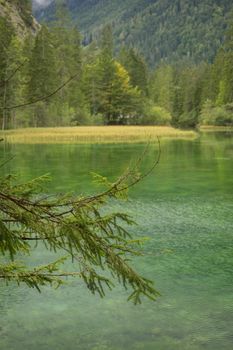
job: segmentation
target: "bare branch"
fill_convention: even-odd
[[[78,73],[76,73],[76,74],[72,76],[61,85],[52,92],[45,96],[43,96],[32,101],[27,102],[13,106],[10,106],[0,107],[0,109],[5,110],[11,110],[28,106],[36,104],[36,103],[44,101],[49,99],[59,92],[61,90],[72,81],[80,74]]]
[[[4,167],[5,165],[15,158],[15,156],[13,156],[11,157],[2,163],[0,164],[0,168]],[[1,140],[0,141],[1,141],[5,140],[3,139]]]
[[[0,82],[0,87],[4,87],[16,74],[24,65],[26,62],[26,60],[24,60],[24,61],[17,66],[17,67],[12,73],[6,80]]]

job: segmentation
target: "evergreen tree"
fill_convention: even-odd
[[[41,98],[49,94],[57,87],[58,83],[56,68],[55,54],[55,50],[53,44],[52,37],[48,29],[43,25],[35,40],[35,45],[32,51],[32,54],[29,63],[29,78],[27,90],[27,98],[30,102]],[[35,105],[34,109],[32,126],[46,126],[46,108],[48,108],[49,102],[42,102]]]
[[[15,36],[13,36],[9,45],[6,52],[8,63],[6,69],[6,75],[8,78],[8,80],[4,87],[6,91],[6,106],[16,105],[22,102],[23,96],[23,78],[22,74],[21,69],[24,63],[23,51],[23,46],[22,42]],[[15,128],[17,124],[16,115],[16,111],[14,110],[7,111],[7,118],[5,121],[5,128]]]
[[[226,37],[223,48],[224,48],[224,61],[222,67],[221,66],[222,71],[221,78],[219,84],[219,94],[218,94],[216,103],[219,105],[222,105],[233,102],[233,63],[232,65],[233,59],[233,14],[229,23],[228,29],[226,32]]]
[[[199,120],[198,120],[201,108],[202,98],[202,81],[205,68],[204,66],[192,66],[190,67],[186,67],[180,74],[177,88],[179,89],[179,103],[177,104],[179,112],[177,120],[177,125],[183,127],[196,127]]]
[[[101,49],[94,64],[90,65],[87,72],[86,77],[89,81],[89,99],[92,111],[96,114],[99,113],[103,115],[106,124],[116,124],[128,122],[132,116],[136,114],[141,101],[141,96],[138,88],[132,86],[129,74],[123,66],[113,58],[113,46],[111,28],[112,27],[108,26],[103,29],[101,41]]]
[[[140,93],[137,87],[133,88],[130,84],[130,78],[128,73],[122,65],[118,62],[114,61],[114,73],[112,81],[112,87],[111,94],[109,97],[109,105],[107,106],[110,117],[107,124],[119,124],[134,123],[134,120],[140,107],[140,104],[142,101]]]
[[[103,28],[101,39],[101,51],[99,57],[98,56],[97,71],[99,76],[98,79],[98,98],[100,99],[98,112],[102,113],[104,117],[107,124],[111,123],[112,115],[112,111],[111,107],[112,101],[112,83],[114,78],[115,68],[113,56],[113,44],[112,29],[109,25]]]
[[[64,120],[63,123],[69,123],[72,115],[73,119],[77,119],[79,114],[85,109],[84,97],[82,91],[82,60],[81,37],[77,28],[70,25],[71,20],[64,4],[58,4],[57,8],[56,19],[53,23],[52,32],[55,49],[56,49],[57,67],[58,72],[61,82],[66,80],[73,75],[77,75],[77,78],[70,83],[66,88],[60,91],[60,101],[66,101],[66,104],[58,105],[59,110],[57,114],[65,114],[62,107],[68,105],[69,120]],[[59,123],[62,123],[61,119]]]
[[[160,106],[164,108],[170,112],[172,111],[172,105],[174,88],[173,83],[173,70],[172,66],[163,64],[158,67],[155,71],[151,79],[150,84],[150,95],[153,101]]]
[[[144,96],[148,96],[148,77],[147,68],[145,63],[141,56],[137,53],[135,49],[131,48],[130,50],[126,50],[124,47],[121,51],[119,59],[120,63],[124,66],[128,73],[130,77],[130,82],[133,87],[137,87],[141,91]]]
[[[10,51],[9,48],[12,40],[14,36],[14,31],[12,25],[5,19],[0,17],[0,115],[1,127],[3,130],[6,128],[10,115],[9,111],[4,109],[7,105],[9,99],[11,95],[8,79],[11,72],[10,67],[11,64],[9,55]]]

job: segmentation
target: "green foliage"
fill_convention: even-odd
[[[206,125],[210,125],[229,126],[233,126],[233,103],[222,106],[215,106],[211,101],[207,100],[202,109],[200,119],[200,123]]]
[[[21,18],[22,18],[26,25],[26,26],[30,26],[31,25],[33,21],[32,10],[32,1],[30,0],[8,0],[8,2],[13,4],[17,9],[19,13]]]
[[[230,20],[225,43],[219,50],[213,64],[204,63],[197,65],[192,64],[189,62],[181,62],[175,65],[161,64],[155,71],[151,77],[149,86],[150,98],[158,105],[164,108],[170,112],[172,116],[171,123],[175,126],[187,128],[191,128],[195,127],[200,123],[215,125],[232,125],[232,111],[231,106],[233,102],[233,66],[232,37],[229,33],[232,33],[233,22]]]
[[[228,0],[186,0],[182,1],[178,0],[120,0],[116,1],[102,0],[71,0],[67,1],[63,1],[72,15],[73,21],[79,24],[81,30],[85,35],[84,41],[86,44],[97,37],[101,31],[102,27],[108,23],[112,23],[114,40],[118,50],[122,46],[135,48],[146,57],[147,63],[151,66],[158,65],[161,61],[170,63],[176,61],[187,59],[197,63],[204,60],[212,61],[223,39],[223,35],[226,27],[226,20],[232,7],[232,2]],[[55,1],[48,8],[36,13],[39,20],[52,20],[56,11],[55,6]]]
[[[206,65],[195,66],[182,63],[184,64],[174,66],[166,65],[162,65],[157,68],[150,81],[150,89],[151,97],[156,104],[168,111],[172,117],[170,121],[173,125],[181,127],[195,127],[198,123],[198,118],[201,108],[202,101],[203,81],[204,74],[206,70]],[[169,121],[168,117],[166,120]]]
[[[159,66],[158,66],[154,73],[151,77],[150,82],[150,96],[151,98],[154,102],[155,103],[171,112],[172,110],[172,103],[174,91],[174,69],[172,66],[163,64]]]
[[[156,105],[155,106],[152,102],[148,101],[144,106],[143,117],[139,119],[139,124],[146,125],[170,125],[171,123],[171,119],[172,119],[171,115],[167,110],[160,106]]]
[[[216,102],[219,105],[227,104],[228,103],[232,101],[233,101],[233,67],[232,63],[233,59],[233,52],[229,52],[225,53],[224,58],[222,69],[222,78],[219,82],[219,90]]]
[[[110,183],[104,178],[95,176],[96,180],[106,187],[105,191],[90,197],[78,197],[71,195],[48,196],[44,194],[42,186],[47,177],[42,177],[27,183],[20,183],[10,175],[0,179],[0,249],[5,258],[1,258],[0,265],[0,278],[8,283],[15,280],[18,284],[25,283],[30,287],[40,291],[43,286],[49,284],[56,287],[62,284],[65,277],[77,277],[81,279],[92,293],[98,293],[102,298],[105,294],[106,289],[112,289],[114,285],[112,279],[117,281],[131,290],[129,298],[136,304],[141,302],[141,296],[145,296],[154,301],[159,294],[153,287],[152,282],[141,276],[129,265],[130,257],[140,255],[139,247],[141,240],[133,240],[127,228],[135,223],[127,214],[119,212],[113,213],[107,210],[109,200],[118,200],[125,197],[127,190],[142,178],[135,167],[121,176],[115,183]],[[45,265],[29,268],[17,259],[20,253],[21,261],[24,254],[32,254],[31,242],[40,243],[50,252],[63,252],[65,256]],[[73,270],[63,271],[61,267],[68,258],[72,263]],[[111,273],[111,279],[107,272]]]
[[[55,67],[56,67],[55,56],[55,52],[53,46],[52,37],[48,29],[44,25],[39,32],[35,40],[35,44],[28,64],[29,70],[29,80],[27,86],[27,93],[26,97],[28,101],[33,101],[47,95],[56,88],[58,82],[56,78],[57,77]],[[46,104],[39,103],[34,108],[32,126],[46,126]]]
[[[8,22],[3,18],[0,17],[0,47],[1,45],[0,54],[0,87],[0,106],[2,107],[6,105],[7,95],[7,87],[5,83],[3,83],[7,80],[8,58],[8,53],[9,45],[11,41],[13,34],[14,34],[13,29],[9,22]],[[1,119],[2,125],[4,124],[6,116],[1,113]]]
[[[229,125],[229,106],[233,101],[233,70],[232,37],[233,27],[232,20],[229,20],[224,43],[220,48],[212,64],[206,63],[195,64],[191,54],[178,62],[174,57],[173,63],[169,64],[167,59],[157,65],[155,70],[150,72],[139,49],[125,46],[115,55],[117,46],[113,44],[117,28],[115,24],[103,26],[97,36],[92,35],[92,43],[87,47],[81,47],[83,39],[69,16],[69,10],[61,3],[57,10],[56,15],[50,27],[43,26],[34,38],[28,38],[23,42],[16,37],[11,25],[6,21],[1,19],[0,43],[4,48],[0,54],[0,106],[1,112],[0,116],[2,129],[30,126],[48,126],[132,124],[172,125],[176,127],[195,128],[201,122],[208,119],[200,117],[203,108],[208,100],[223,113],[222,117],[212,119],[212,124],[219,123],[223,124],[225,119]],[[162,9],[159,1],[156,6],[153,2],[149,5],[152,17],[154,6],[165,15],[172,4]],[[176,13],[189,11],[186,3],[180,4],[176,3]],[[134,7],[135,13],[142,10],[145,4],[137,2]],[[203,4],[196,3],[196,11],[204,6],[206,11],[209,7]],[[115,4],[109,3],[107,8],[111,13],[111,6],[117,9]],[[26,103],[31,105],[21,109],[15,108]],[[224,13],[214,8],[220,17]],[[79,6],[88,6],[86,2]]]
[[[146,96],[148,95],[148,76],[147,67],[142,57],[134,49],[126,50],[124,47],[121,51],[119,58],[120,63],[122,64],[127,71],[129,75],[130,79],[130,83],[133,87],[137,87],[145,97]]]
[[[214,62],[208,70],[206,75],[207,79],[204,83],[203,106],[201,117],[201,122],[212,125],[232,125],[232,114],[233,92],[233,48],[232,44],[233,22],[233,16],[229,22],[225,40],[223,47],[219,51]]]
[[[88,124],[89,112],[87,111],[87,107],[85,103],[85,97],[82,90],[82,76],[83,72],[82,65],[82,60],[81,37],[79,32],[75,26],[69,26],[70,20],[69,15],[63,7],[59,7],[57,13],[57,19],[53,23],[51,30],[52,40],[54,47],[54,54],[56,58],[56,71],[59,77],[59,83],[65,81],[74,75],[78,75],[76,79],[71,81],[69,85],[60,91],[55,102],[56,107],[60,116],[59,120],[56,121],[55,125],[68,125],[75,120],[79,123]],[[64,111],[64,100],[66,104]]]
[[[107,81],[102,80],[103,87],[101,88],[102,92],[102,99],[100,102],[99,112],[104,114],[105,119],[107,124],[123,124],[127,123],[127,118],[133,118],[140,102],[140,94],[137,88],[133,88],[130,84],[130,79],[128,73],[120,63],[113,61],[112,64],[112,76],[108,77]]]
[[[103,31],[103,35],[101,39],[101,48],[99,53],[94,61],[86,66],[84,73],[84,89],[92,114],[102,114],[104,119],[105,124],[126,124],[134,118],[140,108],[141,98],[141,93],[137,86],[133,86],[130,76],[126,69],[117,61],[113,57],[112,40],[111,29],[108,25]]]

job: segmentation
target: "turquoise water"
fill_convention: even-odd
[[[44,288],[42,295],[25,287],[0,284],[0,350],[90,350],[140,350],[197,350],[201,349],[218,350],[231,350],[233,346],[233,225],[232,214],[233,210],[233,135],[229,133],[208,133],[193,141],[171,140],[162,142],[162,159],[156,170],[133,190],[127,203],[111,204],[110,210],[117,209],[125,210],[134,217],[138,224],[134,230],[135,236],[146,236],[151,238],[144,248],[144,256],[135,261],[136,268],[146,276],[154,280],[157,288],[162,295],[155,304],[146,300],[139,307],[126,302],[128,293],[118,286],[103,299],[90,295],[80,281],[72,280],[58,290]],[[135,159],[143,150],[144,145],[16,145],[8,146],[0,145],[0,160],[14,154],[15,159],[5,167],[5,172],[19,173],[24,180],[46,173],[53,175],[53,182],[48,186],[48,191],[56,192],[73,191],[77,193],[92,193],[97,190],[91,182],[90,170],[107,176],[111,179],[123,172],[131,160]],[[151,145],[143,165],[144,170],[152,163],[156,146]],[[42,250],[36,250],[33,260],[40,262],[48,259],[48,254]]]

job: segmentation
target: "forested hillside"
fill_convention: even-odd
[[[115,0],[61,0],[63,1],[54,0],[47,8],[37,11],[36,15],[39,20],[50,20],[54,18],[55,9],[55,5],[61,2],[65,4],[69,10],[74,22],[77,23],[85,38],[85,43],[88,43],[98,36],[100,31],[103,26],[110,23],[112,25],[116,48],[124,45],[131,47],[137,48],[151,66],[157,64],[161,61],[173,62],[185,58],[192,59],[195,63],[204,60],[212,61],[223,39],[227,18],[230,11],[233,7],[232,1],[226,0]]]
[[[223,35],[223,41],[211,63],[207,60],[196,63],[191,58],[158,63],[153,71],[136,48],[130,47],[114,45],[114,28],[110,25],[103,26],[99,38],[86,47],[82,46],[82,37],[64,9],[60,7],[56,12],[56,16],[49,26],[42,25],[35,35],[28,34],[22,41],[11,19],[6,16],[0,17],[0,44],[3,49],[0,52],[0,118],[1,128],[34,127],[78,125],[117,125],[121,124],[140,125],[171,125],[179,127],[192,128],[200,124],[233,125],[233,16],[229,16],[228,25]],[[22,8],[22,2],[13,1],[18,7],[18,15],[25,10],[30,15],[28,0]],[[14,3],[9,0],[8,5]]]

